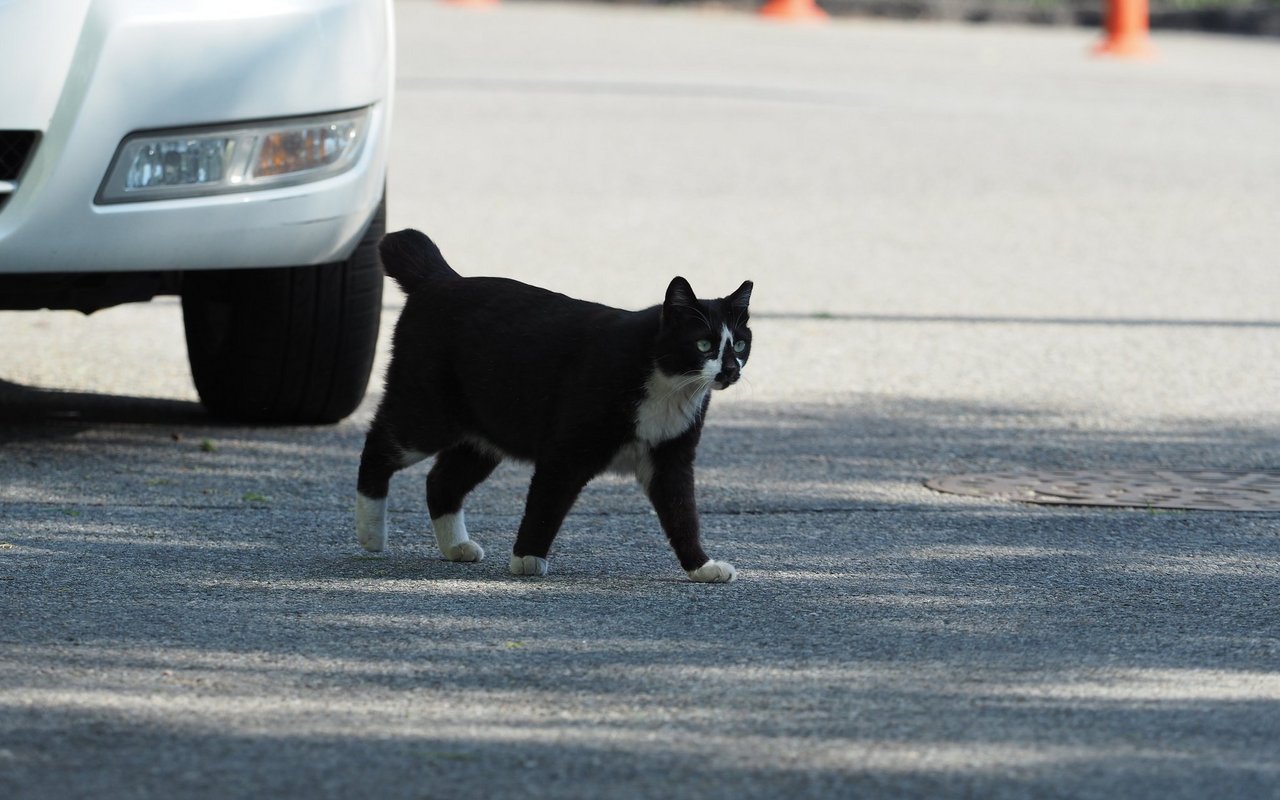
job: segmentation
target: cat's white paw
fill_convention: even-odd
[[[380,552],[384,550],[386,542],[386,531],[373,529],[357,529],[357,539],[362,548],[370,552]]]
[[[517,556],[513,555],[510,562],[510,574],[521,576],[546,576],[549,568],[548,560],[534,556]]]
[[[483,560],[485,554],[483,548],[476,542],[468,540],[454,545],[442,551],[445,558],[450,561],[461,562],[478,562]]]
[[[445,559],[457,562],[478,562],[484,559],[484,550],[479,544],[470,540],[466,528],[464,512],[460,510],[455,514],[441,516],[430,520],[438,546]]]
[[[369,552],[381,552],[385,547],[387,535],[386,512],[386,498],[370,498],[358,493],[355,510],[357,539],[359,544]]]
[[[732,582],[736,577],[736,570],[731,564],[722,561],[710,560],[698,568],[687,572],[690,579],[695,582],[722,583]]]

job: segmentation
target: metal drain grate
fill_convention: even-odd
[[[1043,471],[1013,471],[949,476],[927,479],[927,488],[946,493],[1046,504],[1228,511],[1280,511],[1280,472],[1260,472],[1157,470],[1114,470],[1092,471],[1047,470]]]

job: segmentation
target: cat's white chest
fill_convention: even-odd
[[[651,447],[682,435],[696,423],[707,394],[710,390],[709,383],[697,377],[664,375],[660,370],[654,370],[645,386],[646,393],[636,410],[636,440]]]
[[[709,389],[707,382],[683,377],[670,377],[655,370],[646,383],[646,393],[636,410],[635,438],[620,449],[609,467],[612,472],[633,474],[646,490],[653,475],[652,454],[653,447],[682,435],[696,423]]]

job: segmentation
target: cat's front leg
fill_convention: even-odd
[[[644,470],[638,472],[670,544],[690,580],[697,582],[726,583],[736,579],[736,570],[730,563],[709,559],[700,543],[700,526],[695,496],[693,460],[694,456],[693,446],[678,439],[658,446],[650,454]]]
[[[702,567],[688,572],[689,579],[695,582],[724,583],[735,581],[736,577],[736,569],[728,562],[713,560],[708,560]]]
[[[512,575],[531,576],[545,576],[549,570],[547,558],[552,543],[566,515],[593,473],[580,467],[567,467],[557,464],[539,464],[535,469],[526,503],[525,513],[518,532],[509,568]]]

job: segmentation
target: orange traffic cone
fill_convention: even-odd
[[[828,20],[828,14],[816,4],[815,0],[768,0],[759,10],[758,14],[776,20],[817,22]]]
[[[1148,37],[1149,23],[1149,0],[1108,0],[1105,38],[1094,47],[1094,54],[1126,58],[1151,58],[1155,56],[1155,50]]]

